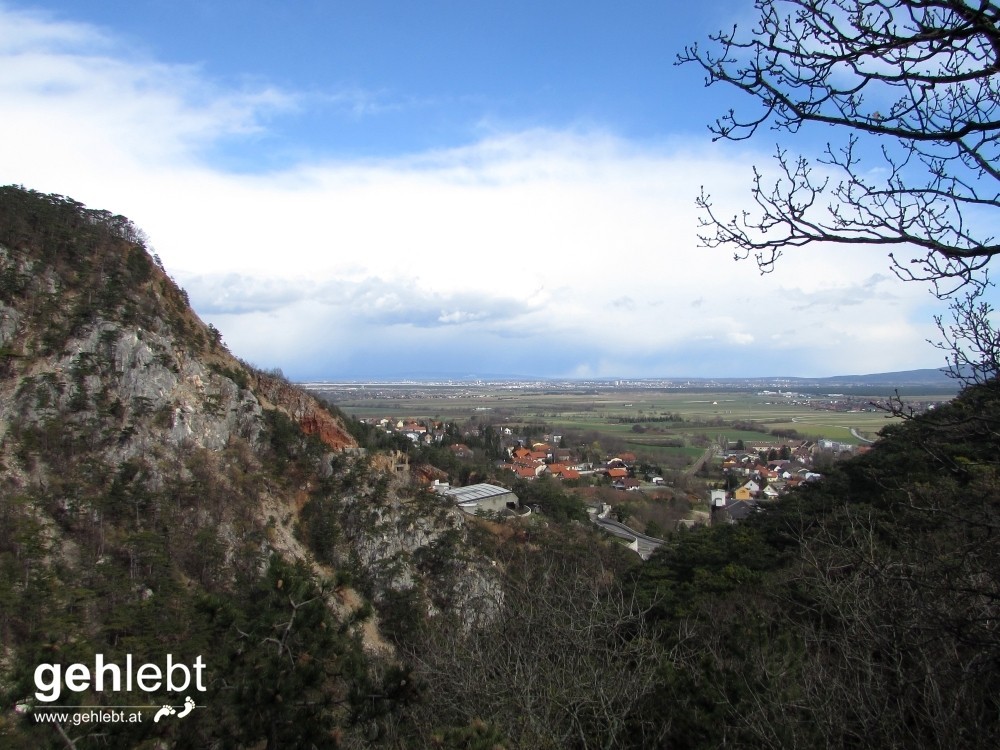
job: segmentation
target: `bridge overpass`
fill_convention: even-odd
[[[593,520],[598,526],[607,532],[628,542],[628,546],[639,554],[642,559],[646,560],[661,546],[666,543],[664,540],[642,534],[617,521],[606,518],[597,517]]]

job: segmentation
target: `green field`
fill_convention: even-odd
[[[359,418],[422,419],[510,426],[516,432],[528,425],[630,451],[651,461],[692,460],[703,452],[705,445],[724,439],[748,443],[780,441],[770,430],[793,430],[806,439],[830,439],[855,445],[872,439],[895,418],[873,408],[863,397],[848,402],[846,398],[815,397],[810,401],[747,392],[654,390],[583,392],[552,392],[539,389],[500,389],[487,387],[414,385],[376,391],[376,385],[363,393],[337,392],[331,400],[347,414]],[[942,396],[916,397],[911,401],[942,401]]]

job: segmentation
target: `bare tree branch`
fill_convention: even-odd
[[[810,124],[833,126],[847,137],[840,147],[829,144],[817,158],[791,157],[783,148],[776,152],[777,175],[771,179],[755,168],[751,193],[756,209],[728,218],[718,212],[704,187],[697,201],[703,212],[701,241],[706,247],[732,247],[737,258],[754,258],[762,272],[771,271],[784,250],[819,243],[878,245],[915,250],[909,258],[889,253],[894,270],[902,278],[931,282],[937,295],[948,298],[964,287],[979,291],[990,282],[985,274],[989,260],[1000,251],[993,228],[1000,195],[1000,4],[986,0],[757,0],[758,25],[745,35],[735,28],[714,34],[707,49],[693,44],[678,56],[678,64],[695,63],[706,72],[706,86],[724,82],[755,98],[760,108],[747,118],[731,110],[709,126],[716,139],[743,140],[756,136],[762,126],[794,134]]]

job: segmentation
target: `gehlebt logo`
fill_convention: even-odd
[[[205,664],[201,655],[196,656],[192,665],[176,660],[173,654],[166,654],[165,664],[147,663],[136,664],[131,653],[125,656],[124,665],[106,660],[104,654],[96,654],[92,663],[75,663],[67,665],[52,663],[40,663],[34,671],[34,697],[38,702],[33,711],[37,721],[53,721],[77,724],[81,723],[81,712],[87,712],[86,721],[134,723],[143,721],[145,711],[157,709],[153,717],[154,724],[167,717],[184,718],[196,708],[201,708],[191,694],[195,692],[205,692]],[[160,694],[164,691],[184,697],[179,706],[170,703],[129,706],[93,706],[59,705],[60,700],[67,692],[130,693],[138,691],[150,694]],[[25,713],[31,710],[27,701],[17,705],[18,712]]]

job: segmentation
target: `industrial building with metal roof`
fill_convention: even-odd
[[[511,490],[495,485],[482,483],[464,487],[448,489],[443,495],[450,498],[463,510],[472,514],[478,511],[493,512],[498,512],[508,508],[513,510],[519,507],[518,497]]]

